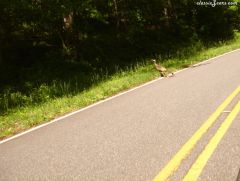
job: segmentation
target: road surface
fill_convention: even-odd
[[[89,181],[143,181],[157,179],[157,177],[183,146],[224,101],[240,86],[240,50],[239,50],[211,60],[199,66],[189,68],[177,74],[171,78],[160,79],[144,86],[75,114],[43,127],[8,141],[0,144],[0,181],[20,180],[28,181],[66,181],[74,180]],[[228,129],[210,156],[200,174],[197,180],[236,181],[240,166],[240,114],[236,114]],[[170,180],[182,180],[198,157],[202,153],[218,130],[220,126],[226,119],[240,99],[240,93],[238,93],[220,115],[214,123],[189,152],[181,162],[176,171],[171,171]]]

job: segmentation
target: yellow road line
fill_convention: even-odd
[[[191,167],[186,175],[183,180],[184,181],[193,181],[197,180],[208,160],[211,156],[219,143],[231,125],[233,121],[236,117],[240,111],[240,101],[239,101],[232,111],[227,117],[215,134],[209,142],[205,148]]]
[[[230,104],[233,99],[240,91],[240,85],[215,111],[204,123],[194,134],[182,147],[168,163],[153,180],[154,181],[163,181],[168,180],[169,176],[171,176],[172,173],[177,170],[183,160],[189,155],[196,144],[207,131],[213,124],[220,115],[223,110]]]

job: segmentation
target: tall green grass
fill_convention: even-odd
[[[0,95],[0,139],[37,125],[51,120],[56,117],[83,107],[127,89],[151,80],[157,78],[159,74],[150,63],[150,58],[155,58],[163,63],[165,66],[174,71],[180,69],[189,65],[238,48],[240,48],[240,34],[237,32],[235,39],[227,42],[221,42],[210,47],[205,47],[200,41],[188,47],[186,47],[178,51],[167,59],[163,59],[160,55],[153,56],[148,59],[139,60],[139,63],[125,69],[120,69],[114,74],[110,74],[106,71],[100,71],[97,73],[87,74],[74,70],[69,79],[54,79],[50,82],[38,83],[26,82],[21,91],[10,87],[4,89]]]

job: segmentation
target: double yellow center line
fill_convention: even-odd
[[[168,180],[168,179],[179,167],[181,163],[191,152],[191,151],[197,143],[201,138],[214,123],[224,110],[240,92],[240,87],[238,87],[216,110],[203,124],[194,134],[182,147],[168,163],[153,180],[154,181],[163,181]],[[208,160],[214,151],[224,135],[226,133],[232,122],[240,111],[240,100],[231,112],[224,121],[216,133],[209,142],[208,144],[189,170],[187,174],[184,178],[183,180],[186,181],[192,181],[197,180],[198,177],[201,173]]]

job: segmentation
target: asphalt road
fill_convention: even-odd
[[[200,66],[189,68],[179,73],[174,77],[161,79],[145,86],[112,99],[26,134],[4,143],[0,144],[0,181],[22,180],[27,181],[64,180],[93,181],[141,181],[152,180],[217,108],[240,84],[240,50],[234,52],[212,60]],[[240,115],[238,115],[223,138],[208,162],[198,180],[235,181],[240,167]],[[178,171],[171,176],[169,180],[181,180],[184,176],[196,158],[214,134],[218,127],[225,118],[227,113],[223,113],[217,122],[198,143],[189,157],[184,160]],[[240,100],[240,95],[233,100],[236,101]]]

